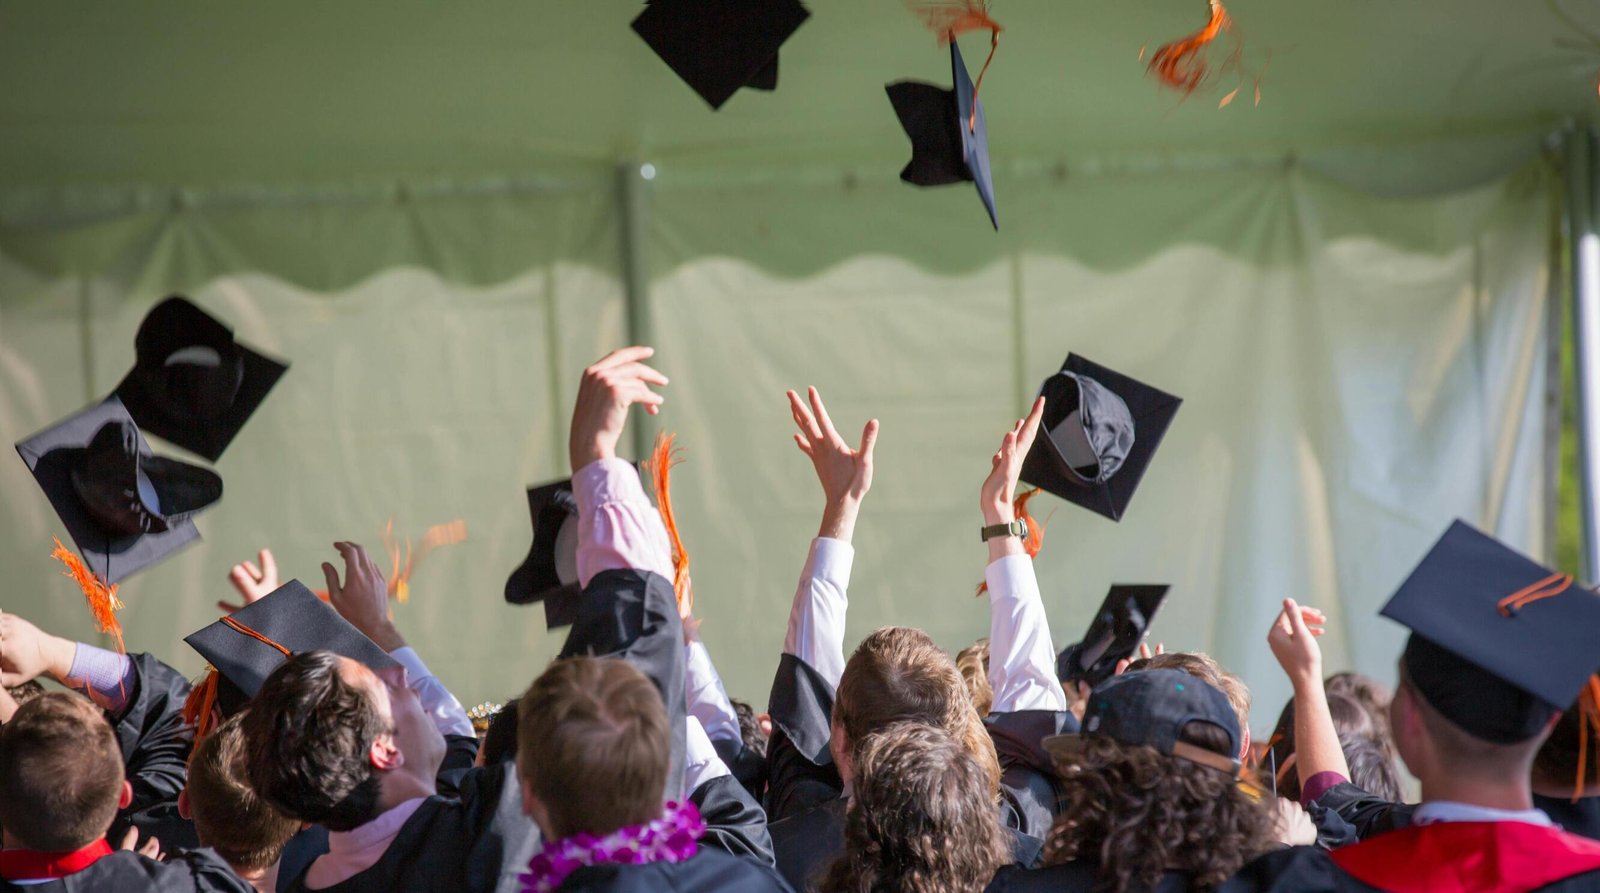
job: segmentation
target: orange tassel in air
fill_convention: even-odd
[[[908,9],[938,35],[941,47],[947,45],[966,33],[979,30],[989,30],[991,34],[991,48],[973,87],[973,110],[967,125],[970,131],[976,127],[977,99],[985,75],[993,59],[998,46],[998,35],[1004,28],[989,15],[987,0],[906,0]]]
[[[1027,524],[1028,532],[1022,543],[1024,551],[1030,559],[1035,558],[1041,549],[1046,524],[1037,520],[1027,509],[1028,502],[1040,492],[1038,487],[1026,492],[1015,495],[1013,503],[1014,516]],[[980,596],[988,591],[986,580],[978,586],[976,594]]]
[[[1156,50],[1148,65],[1148,69],[1163,85],[1191,95],[1205,79],[1208,69],[1201,51],[1224,31],[1231,27],[1231,20],[1220,0],[1209,0],[1210,18],[1205,27],[1190,35],[1162,46]]]
[[[402,603],[407,603],[409,596],[409,580],[422,559],[435,548],[465,541],[467,534],[465,522],[461,519],[430,527],[414,551],[410,538],[405,541],[403,551],[393,532],[392,516],[382,532],[382,541],[391,561],[391,575],[387,585],[388,593]]]
[[[183,706],[181,714],[183,721],[195,730],[194,739],[196,743],[212,731],[214,709],[216,704],[218,685],[218,671],[208,666],[205,676],[193,686]]]
[[[62,562],[66,568],[62,575],[72,578],[84,594],[99,631],[113,637],[118,654],[126,654],[121,625],[114,613],[123,609],[124,605],[117,597],[117,584],[107,584],[87,568],[80,557],[64,546],[58,538],[53,537],[54,547],[51,557]]]
[[[650,459],[647,465],[652,478],[658,510],[665,526],[672,546],[674,566],[674,589],[681,614],[692,611],[693,595],[689,580],[690,558],[684,546],[675,519],[670,496],[670,469],[681,461],[681,451],[674,450],[675,434],[663,433],[658,436]]]

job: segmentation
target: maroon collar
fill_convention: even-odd
[[[21,849],[0,849],[0,878],[9,881],[41,880],[63,878],[83,870],[102,858],[112,854],[113,850],[104,839],[99,839],[80,849],[68,852],[49,852]]]

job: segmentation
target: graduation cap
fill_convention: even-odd
[[[632,28],[652,50],[714,109],[719,109],[741,86],[772,91],[777,85],[777,55],[780,47],[811,14],[796,0],[648,0],[645,10],[632,23]]]
[[[1040,433],[1024,462],[1020,479],[1115,521],[1120,520],[1166,431],[1181,404],[1181,399],[1071,353],[1059,372],[1045,381],[1039,393],[1046,398]]]
[[[1459,520],[1446,531],[1380,612],[1412,630],[1401,661],[1413,688],[1446,719],[1477,738],[1501,744],[1527,740],[1539,733],[1552,715],[1570,706],[1600,665],[1600,596],[1576,584],[1570,575],[1556,573]]]
[[[1117,663],[1133,655],[1144,638],[1156,612],[1164,600],[1170,586],[1162,584],[1135,585],[1113,584],[1080,643],[1066,647],[1057,658],[1057,674],[1060,681],[1084,681],[1094,688],[1112,677]]]
[[[954,88],[948,90],[923,82],[903,81],[886,85],[885,89],[900,121],[912,143],[912,157],[900,175],[901,180],[920,186],[936,186],[973,181],[996,230],[998,225],[989,160],[985,114],[955,40],[950,40]]]
[[[186,299],[175,296],[162,301],[146,315],[135,338],[136,358],[134,366],[114,391],[142,430],[215,462],[288,367],[236,342],[230,329]]]
[[[578,507],[572,488],[572,482],[569,478],[528,488],[527,496],[533,527],[533,540],[527,558],[508,578],[505,589],[505,600],[515,606],[543,602],[548,629],[570,625],[575,621],[581,597],[577,571]]]
[[[190,703],[207,698],[206,688],[211,688],[210,697],[227,717],[258,693],[266,679],[291,655],[324,649],[358,661],[376,671],[398,666],[398,662],[297,580],[291,580],[263,598],[185,637],[185,641],[205,659],[215,672],[195,690]],[[210,717],[209,703],[185,713],[196,713],[202,723]]]
[[[16,448],[79,549],[87,569],[107,583],[115,583],[200,539],[190,517],[221,499],[222,479],[209,469],[154,455],[122,403],[114,397],[85,409],[16,444]]]

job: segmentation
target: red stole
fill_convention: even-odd
[[[1536,824],[1513,822],[1443,822],[1412,826],[1331,852],[1332,860],[1346,873],[1365,884],[1392,893],[1467,893],[1474,890],[1519,893],[1600,868],[1600,842]]]
[[[63,878],[83,870],[102,858],[112,854],[113,850],[104,839],[100,839],[78,850],[69,852],[48,852],[20,849],[0,849],[0,877],[8,881],[38,880]]]

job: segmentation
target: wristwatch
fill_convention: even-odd
[[[1027,523],[1022,519],[1016,519],[1008,523],[983,527],[981,531],[982,541],[986,542],[993,538],[1005,536],[1013,536],[1024,539],[1029,535],[1029,529]]]

